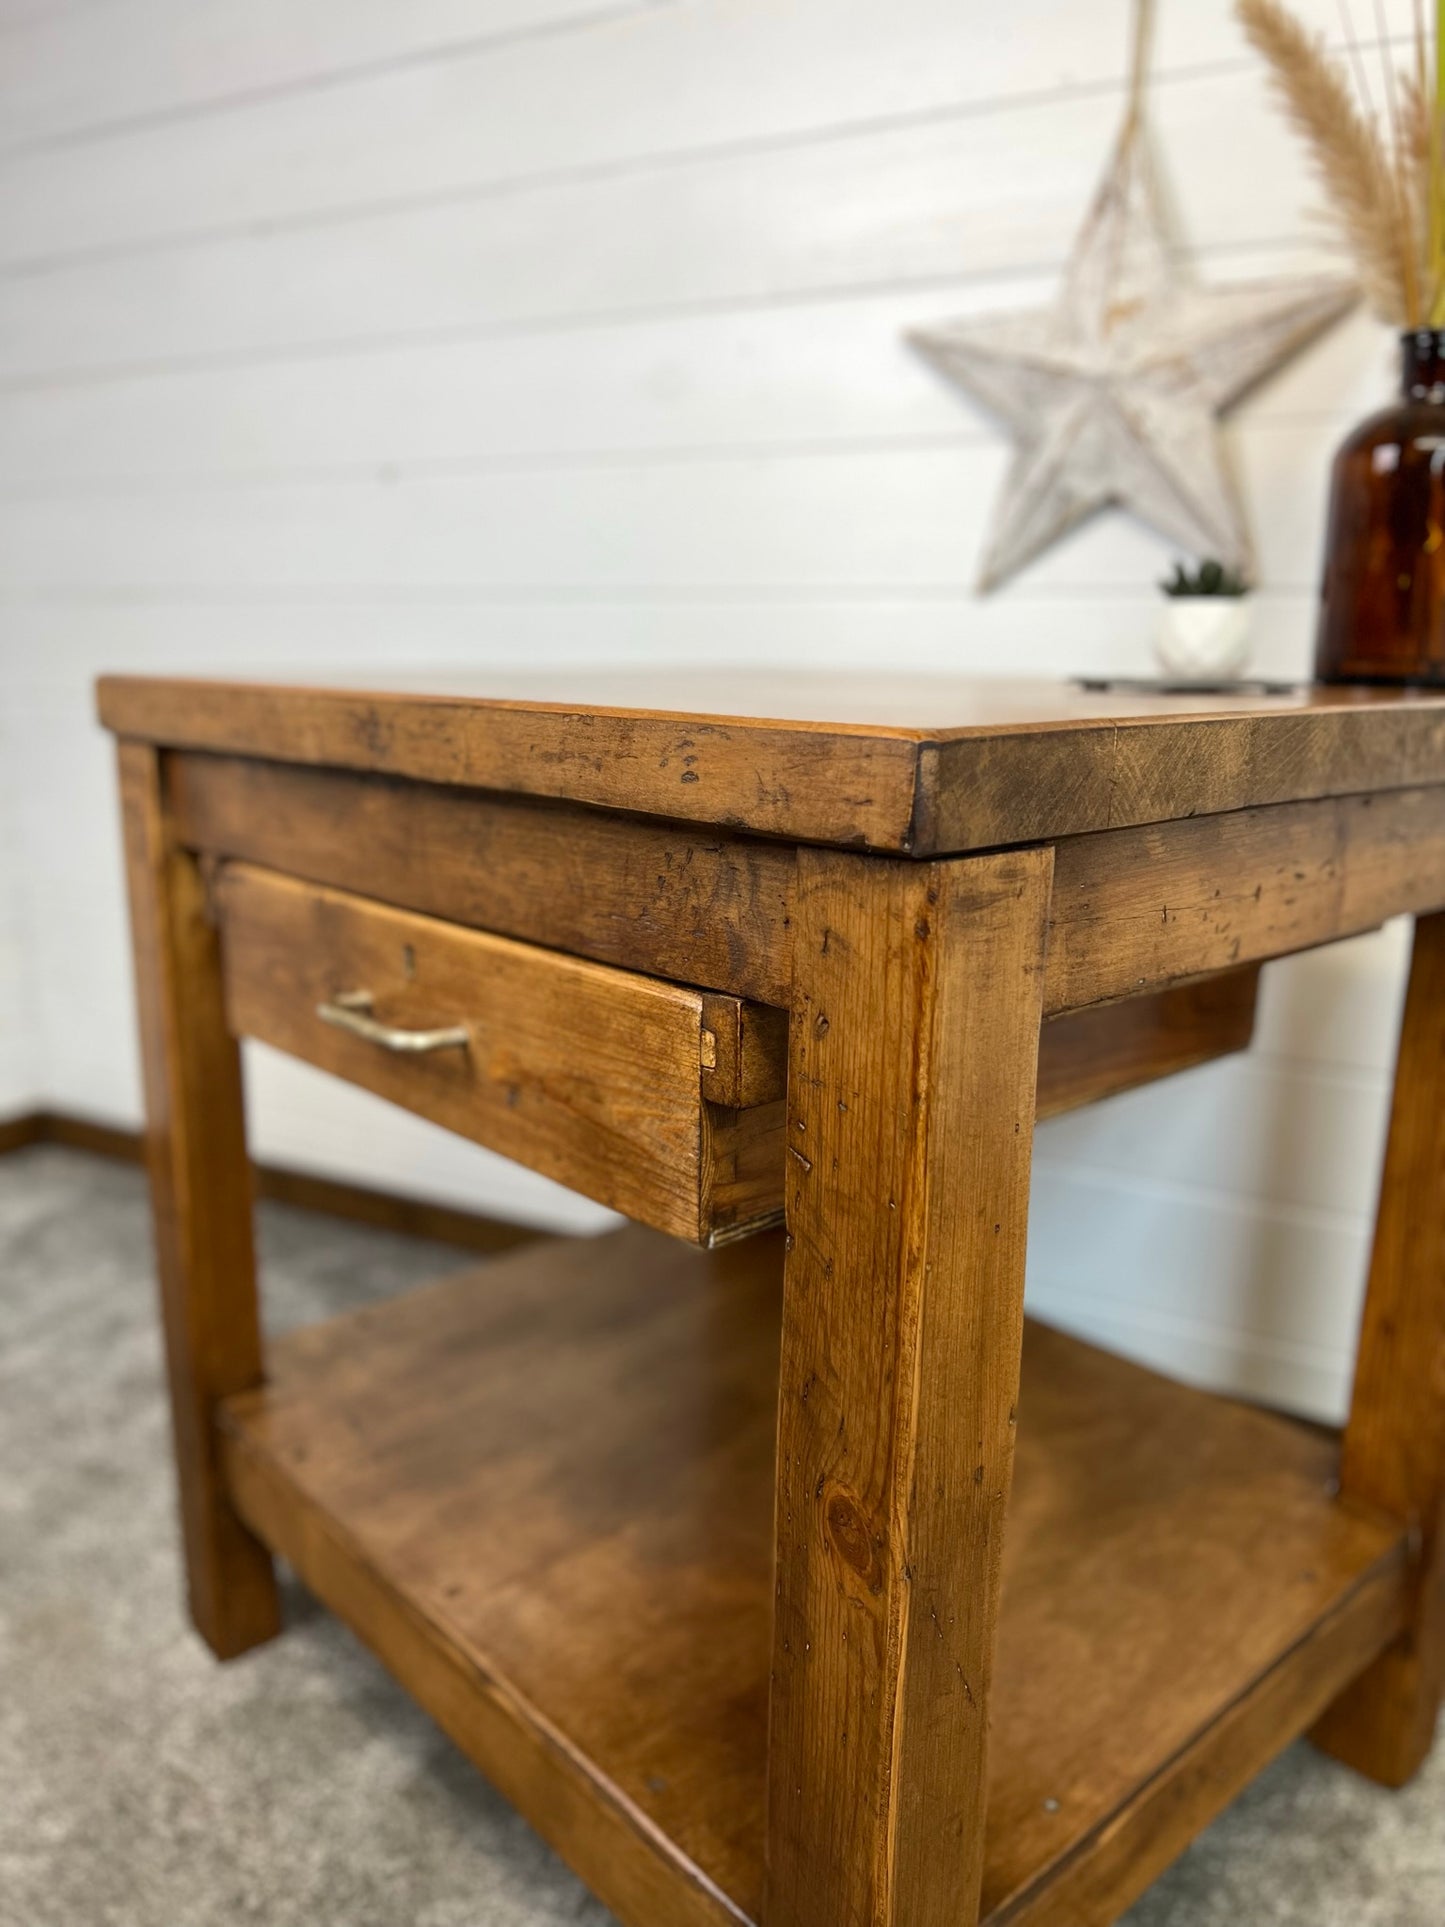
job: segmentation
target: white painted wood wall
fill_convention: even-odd
[[[16,713],[12,712],[8,679],[0,690],[0,1121],[33,1108],[39,1097],[39,1068],[29,983],[30,922],[25,913],[24,860],[21,843],[18,800],[13,781],[17,771]]]
[[[0,0],[0,1114],[32,1100],[124,1122],[139,1111],[109,750],[90,720],[90,682],[101,668],[210,671],[555,663],[660,658],[997,671],[1143,670],[1164,549],[1120,518],[1092,525],[989,604],[969,594],[988,502],[1006,459],[1000,435],[899,345],[903,325],[1047,298],[1118,118],[1127,31],[1118,0],[573,0]],[[1363,1267],[1400,989],[1401,930],[1276,969],[1254,1054],[1040,1131],[1031,1287],[1037,1308],[1199,1378],[1329,1414],[1339,1410]],[[1222,0],[1161,0],[1156,106],[1159,141],[1202,274],[1219,277],[1326,265],[1305,172]],[[1345,426],[1390,391],[1390,340],[1356,318],[1245,404],[1231,438],[1260,534],[1262,667],[1289,674],[1307,665],[1326,462]],[[595,1223],[592,1208],[293,1065],[253,1061],[254,1134],[261,1154],[559,1224]],[[1322,29],[1337,31],[1333,0],[1300,0]]]

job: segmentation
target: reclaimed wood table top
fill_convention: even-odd
[[[1158,693],[1135,686],[1098,689],[1060,681],[660,668],[644,671],[370,675],[382,688],[284,683],[107,676],[100,684],[100,717],[118,735],[162,745],[548,797],[795,840],[932,856],[1288,802],[1445,782],[1445,693],[1300,686],[1273,693]]]

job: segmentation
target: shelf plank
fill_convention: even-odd
[[[1393,1638],[1402,1613],[1399,1562],[1390,1560],[1373,1571],[1285,1657],[1217,1718],[1200,1742],[1185,1748],[1139,1789],[1107,1826],[1091,1832],[988,1918],[988,1927],[1107,1927],[1164,1871],[1210,1819],[1238,1794],[1291,1735],[1304,1731],[1336,1692],[1338,1680],[1359,1675]]]
[[[1318,1660],[1334,1651],[1356,1670],[1393,1638],[1404,1606],[1404,1533],[1335,1502],[1336,1443],[1276,1417],[1190,1389],[1038,1324],[1026,1342],[1017,1478],[1010,1510],[995,1690],[985,1918],[1084,1927],[1110,1921],[1248,1779],[1327,1703],[1331,1674]],[[1093,1905],[1038,1906],[1052,1874],[1100,1852],[1126,1889],[1088,1894]],[[1221,1723],[1276,1677],[1271,1704],[1297,1690],[1308,1673],[1296,1718],[1233,1735]],[[1101,1833],[1124,1822],[1136,1838],[1173,1827],[1172,1849],[1145,1869]],[[1213,1724],[1214,1745],[1190,1763],[1190,1744]],[[1309,1649],[1341,1611],[1348,1629]],[[1219,1755],[1238,1767],[1242,1740],[1245,1770],[1226,1780]],[[1178,1830],[1180,1795],[1192,1824]]]
[[[353,1629],[625,1921],[705,1927],[739,1918],[721,1893],[753,1898],[761,1873],[766,1693],[771,1631],[771,1492],[782,1251],[777,1233],[711,1255],[635,1228],[597,1240],[548,1242],[543,1263],[518,1267],[511,1258],[288,1338],[271,1349],[269,1387],[226,1410],[228,1468],[241,1512]]]
[[[756,1919],[760,1908],[781,1238],[771,1235],[708,1255],[634,1228],[599,1239],[534,1245],[455,1279],[282,1340],[271,1348],[269,1385],[227,1401],[221,1412],[224,1474],[242,1516],[365,1641],[623,1920],[703,1927]],[[1335,1444],[1286,1421],[1190,1390],[1037,1325],[1028,1334],[993,1707],[984,1917],[994,1923],[1103,1922],[1399,1631],[1404,1609],[1404,1531],[1335,1500]],[[1112,1849],[1122,1828],[1144,1857]]]

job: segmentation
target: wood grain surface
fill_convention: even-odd
[[[1117,1003],[1084,1008],[1045,1022],[1040,1040],[1036,1109],[1038,1118],[1052,1117],[1249,1047],[1253,1034],[1261,968],[1255,964]]]
[[[599,1239],[550,1241],[448,1281],[287,1337],[271,1348],[267,1389],[230,1405],[224,1419],[228,1473],[245,1514],[355,1630],[628,1927],[716,1927],[743,1917],[760,1881],[781,1238],[775,1234],[708,1256],[636,1227]]]
[[[1067,840],[1058,846],[1050,921],[1046,1010],[1051,1013],[1130,996],[1179,980],[1290,953],[1372,929],[1391,916],[1445,907],[1445,786],[1279,805]]]
[[[1328,796],[1445,783],[1445,697],[1384,691],[1303,689],[1286,696],[1182,698],[1113,691],[1092,695],[1063,683],[832,678],[658,674],[611,685],[573,678],[566,703],[508,694],[504,677],[471,696],[452,688],[375,691],[116,677],[100,681],[101,719],[118,734],[163,745],[362,770],[651,814],[779,837],[929,856]]]
[[[230,860],[218,869],[211,891],[224,932],[229,1021],[236,1035],[256,1037],[447,1126],[639,1220],[703,1243],[744,1235],[782,1216],[785,1190],[784,1100],[788,1049],[787,1013],[723,994],[698,992],[406,913]],[[1071,1014],[1044,1026],[1038,1064],[1038,1114],[1049,1117],[1248,1046],[1259,972],[1248,967],[1207,982]],[[319,1021],[316,1005],[345,988],[370,987],[386,1021],[422,1026],[464,1019],[474,1031],[471,1051],[394,1058]]]
[[[702,1095],[710,1082],[729,1104],[745,1090],[767,1091],[775,1026],[746,1022],[736,1001],[715,995],[706,1002],[715,1024],[728,1015],[734,1053],[720,1062],[716,1032],[706,1028],[703,993],[393,909],[242,864],[223,864],[213,887],[222,932],[227,1014],[234,1035],[259,1038],[549,1176],[634,1219],[698,1242],[741,1233],[778,1209],[775,1194],[759,1206],[759,1174],[781,1166],[781,1116],[777,1104],[723,1109]],[[362,991],[377,1022],[405,1030],[460,1029],[466,1045],[417,1055],[398,1054],[321,1019],[320,1006]]]
[[[1445,917],[1443,912],[1417,922],[1353,1396],[1341,1464],[1341,1490],[1409,1524],[1413,1542],[1411,1611],[1404,1638],[1347,1692],[1318,1728],[1315,1737],[1332,1753],[1388,1785],[1404,1785],[1423,1764],[1433,1743],[1445,1684]]]
[[[1445,1138],[1436,1120],[1445,971],[1445,701],[1331,692],[1205,704],[1010,685],[787,692],[743,714],[723,681],[696,707],[536,698],[108,681],[101,704],[122,745],[152,1117],[163,1119],[156,1199],[196,1617],[221,1652],[265,1636],[275,1612],[264,1539],[356,1626],[629,1925],[1104,1927],[1262,1763],[1305,1726],[1382,1780],[1405,1779],[1427,1750],[1445,1678],[1445,1439],[1437,1423]],[[1050,1333],[1033,1336],[1021,1391],[1022,1285],[1033,1120],[1247,1044],[1261,962],[1367,929],[1402,910],[1421,914],[1359,1377],[1338,1496],[1330,1441],[1182,1390]],[[504,1260],[481,1327],[468,1285],[296,1339],[285,1397],[260,1388],[250,1245],[225,1239],[245,1189],[239,1092],[201,876],[215,877],[231,1022],[674,1233],[720,1244],[787,1210],[788,1240],[689,1264],[725,1291],[672,1292],[680,1260],[643,1235]],[[402,1060],[315,1020],[317,1003],[364,988],[384,1024],[466,1026],[467,1051]],[[510,1549],[498,1560],[455,1531],[465,1520]],[[224,1472],[209,1425],[224,1400]]]
[[[221,856],[243,858],[303,878],[561,950],[786,1007],[791,983],[790,899],[795,854],[782,845],[476,790],[208,755],[177,755],[168,762],[178,828],[188,847]]]
[[[438,786],[203,755],[179,755],[170,762],[178,832],[191,848],[251,860],[398,904],[636,969],[785,1007],[791,983],[796,852],[762,840]],[[1445,792],[1441,787],[1275,806],[1065,839],[1056,848],[1045,998],[1049,1015],[1130,996],[1365,931],[1393,914],[1445,906]]]
[[[776,1234],[712,1255],[633,1228],[596,1240],[543,1242],[440,1284],[274,1343],[266,1388],[229,1401],[223,1413],[226,1474],[246,1515],[346,1620],[630,1927],[707,1927],[762,1915],[766,1723],[772,1606],[774,1442],[783,1248]],[[993,1692],[983,1909],[990,1927],[1100,1927],[1399,1629],[1406,1604],[1403,1534],[1333,1500],[1334,1442],[1315,1431],[1184,1387],[1034,1324],[1025,1336],[1017,1455]]]
[[[911,865],[804,850],[799,856],[787,1138],[788,1233],[778,1431],[776,1603],[770,1725],[766,1919],[771,1927],[940,1927],[976,1912],[983,1870],[986,1745],[999,1583],[1016,1423],[1029,1182],[1051,852],[1023,852],[950,865]]]
[[[196,1627],[220,1658],[236,1655],[279,1631],[279,1604],[269,1554],[236,1515],[219,1474],[213,1416],[218,1399],[257,1384],[262,1370],[252,1222],[252,1202],[238,1049],[226,1026],[218,935],[208,919],[205,888],[195,859],[176,843],[157,753],[142,744],[120,745],[119,770],[146,1110],[147,1149],[190,1608]]]

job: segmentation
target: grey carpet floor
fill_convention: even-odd
[[[182,1620],[144,1192],[136,1172],[63,1151],[38,1148],[0,1160],[0,1927],[563,1927],[607,1927],[609,1917],[338,1625],[291,1587],[286,1636],[224,1668],[215,1665]],[[1445,1923],[1445,1749],[1405,1795],[1385,1795],[1302,1746],[1288,1752],[1129,1915],[1129,1927],[1435,1927]],[[276,1327],[313,1320],[456,1268],[456,1252],[267,1206],[261,1226],[268,1317]]]

